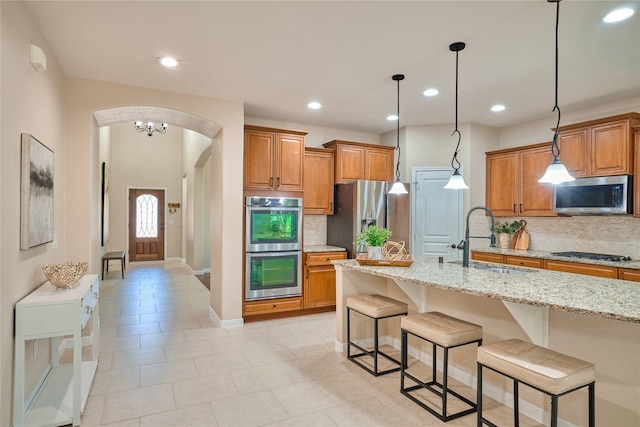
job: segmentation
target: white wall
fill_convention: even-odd
[[[0,130],[0,200],[2,220],[0,224],[0,341],[0,426],[10,426],[12,420],[13,380],[14,307],[17,302],[45,281],[41,268],[44,264],[62,262],[71,259],[66,238],[65,201],[70,195],[64,171],[77,166],[67,158],[69,151],[64,126],[65,102],[64,94],[65,78],[46,40],[40,32],[24,2],[0,2],[0,48],[2,59],[0,66],[0,114],[2,126]],[[49,243],[26,250],[20,250],[20,133],[30,133],[54,152],[54,233],[58,241],[57,250]],[[48,340],[44,340],[39,347],[40,356],[37,360],[27,359],[28,389],[40,374],[48,359]],[[47,71],[36,71],[29,63],[30,43],[40,46],[47,57]],[[75,257],[76,262],[87,257]],[[32,354],[28,345],[26,354]]]
[[[312,125],[277,121],[254,118],[249,117],[245,117],[245,123],[251,125],[307,132],[305,139],[305,146],[310,147],[318,147],[322,148],[322,144],[334,140],[341,140],[366,143],[375,144],[380,144],[380,135],[362,132],[353,131],[342,129],[313,126]]]

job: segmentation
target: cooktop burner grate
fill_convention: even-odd
[[[551,254],[553,255],[567,257],[585,258],[594,260],[619,261],[630,261],[632,258],[623,256],[618,255],[604,254],[581,252],[577,252],[570,251],[566,252],[556,252]]]

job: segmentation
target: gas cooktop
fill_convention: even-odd
[[[574,252],[570,251],[568,252],[556,252],[551,254],[553,255],[567,257],[585,258],[587,259],[598,260],[613,261],[617,262],[622,261],[631,261],[632,258],[618,255],[603,254],[583,252]]]

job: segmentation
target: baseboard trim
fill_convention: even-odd
[[[215,312],[210,306],[209,308],[209,316],[213,321],[215,325],[221,328],[225,328],[243,326],[244,324],[244,319],[240,318],[239,319],[221,320]]]

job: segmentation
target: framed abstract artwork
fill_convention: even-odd
[[[54,223],[54,152],[40,142],[30,134],[21,134],[21,199],[20,248],[24,250],[53,241]]]

